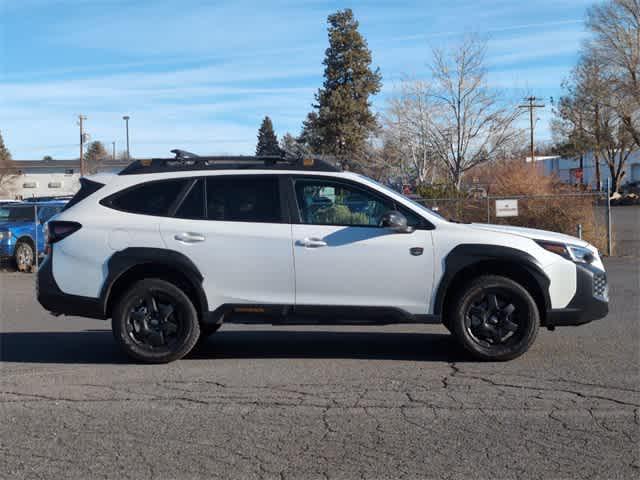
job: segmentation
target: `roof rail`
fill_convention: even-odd
[[[175,154],[175,158],[160,158],[136,160],[121,171],[118,175],[126,175],[206,170],[226,170],[239,169],[258,170],[263,169],[286,170],[321,171],[337,172],[342,170],[326,160],[311,156],[291,156],[287,155],[277,156],[200,156],[183,150],[175,149],[170,151]]]

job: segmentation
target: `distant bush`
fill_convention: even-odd
[[[332,225],[367,225],[369,220],[367,215],[365,213],[357,212],[352,212],[347,206],[338,204],[325,207],[320,207],[313,215],[314,221],[315,223]]]
[[[436,209],[443,216],[461,221],[487,223],[489,213],[491,223],[504,224],[554,231],[575,236],[578,224],[582,225],[583,238],[604,252],[606,248],[606,226],[604,209],[597,206],[597,196],[584,195],[580,196],[582,192],[571,186],[562,183],[554,176],[546,175],[535,165],[518,162],[501,162],[487,165],[472,172],[473,177],[478,179],[478,185],[483,185],[489,196],[507,197],[526,196],[539,198],[521,198],[518,202],[518,216],[502,218],[495,215],[495,201],[491,201],[487,213],[487,199],[467,192],[460,192],[450,195],[440,195],[440,191],[436,192],[430,187],[420,187],[416,190],[426,199],[425,203],[428,207]],[[558,196],[561,194],[577,194],[574,196]],[[447,200],[434,200],[438,198]]]
[[[532,198],[519,200],[519,215],[515,217],[497,219],[497,223],[502,223],[554,231],[575,236],[578,224],[582,225],[583,238],[597,247],[602,251],[606,251],[606,226],[604,210],[598,207],[598,197],[590,195],[586,195],[572,186],[561,183],[557,177],[546,175],[535,165],[516,162],[511,162],[496,165],[492,172],[496,177],[490,192],[491,196],[512,196],[516,195],[537,196],[549,196],[545,198]],[[577,194],[574,196],[552,196],[562,194]]]

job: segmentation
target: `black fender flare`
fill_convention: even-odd
[[[202,284],[204,277],[192,261],[182,253],[171,250],[156,248],[131,247],[117,252],[111,256],[107,263],[107,275],[100,293],[100,301],[106,315],[108,311],[108,305],[114,285],[128,272],[133,268],[145,265],[160,267],[164,266],[170,269],[179,271],[188,281],[196,294],[197,300],[196,310],[203,314],[208,311],[207,299]]]
[[[460,272],[470,267],[486,262],[491,262],[514,265],[526,271],[534,280],[542,293],[545,310],[549,310],[551,306],[549,295],[550,280],[535,257],[521,250],[505,246],[484,244],[461,244],[452,249],[444,260],[444,272],[437,289],[434,304],[434,315],[442,315],[445,299],[450,286]],[[543,315],[547,312],[539,312]]]

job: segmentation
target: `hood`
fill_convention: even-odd
[[[469,225],[471,228],[512,234],[527,238],[534,240],[541,240],[553,242],[570,244],[585,247],[589,246],[588,242],[572,236],[550,231],[529,228],[503,225],[473,223]]]

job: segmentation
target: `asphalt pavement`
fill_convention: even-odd
[[[113,343],[108,322],[50,316],[33,301],[33,275],[10,273],[0,274],[0,376],[0,478],[80,478],[185,479],[208,478],[501,478],[638,478],[640,474],[640,312],[639,292],[640,264],[639,258],[607,259],[612,295],[611,313],[607,318],[581,327],[542,331],[533,347],[524,357],[505,363],[479,363],[468,358],[441,326],[329,327],[292,328],[225,326],[189,358],[167,365],[151,366],[130,364]]]

